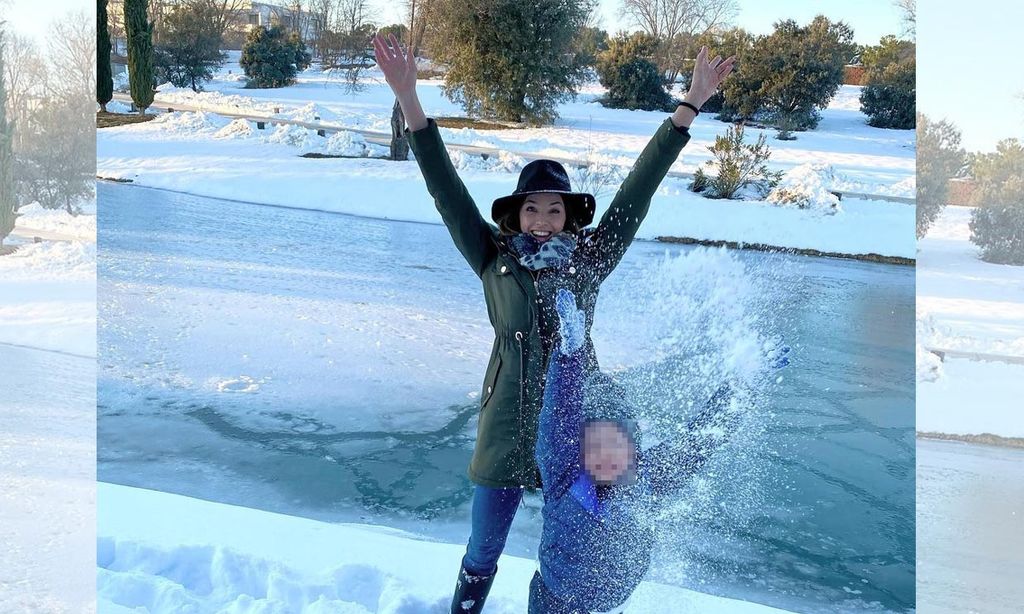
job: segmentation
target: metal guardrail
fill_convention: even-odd
[[[163,110],[168,112],[179,111],[200,111],[237,119],[244,119],[267,125],[296,125],[315,131],[322,136],[343,131],[358,133],[365,137],[367,141],[375,144],[389,146],[391,141],[391,134],[314,122],[241,113],[217,111],[184,103],[169,103],[155,100],[149,108]],[[445,142],[446,148],[483,156],[496,156],[504,151],[512,153],[529,161],[540,159],[548,159],[557,161],[565,165],[576,166],[584,166],[588,162],[582,159],[505,150],[494,148],[450,143]],[[841,198],[854,198],[866,200],[876,200],[914,205],[917,199],[912,198],[875,194],[833,191]],[[681,171],[668,171],[667,176],[675,178],[692,179],[695,174]],[[116,92],[112,98],[120,102],[132,103],[130,96]]]
[[[1017,364],[1024,365],[1024,356],[1013,356],[987,353],[975,352],[951,349],[924,347],[925,350],[937,356],[943,361],[947,358],[962,358],[975,361],[994,362],[1001,362],[1009,364]]]

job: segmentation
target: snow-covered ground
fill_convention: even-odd
[[[95,209],[90,203],[85,216],[73,217],[65,213],[44,211],[35,206],[23,208],[15,233],[4,242],[21,247],[12,254],[0,257],[0,403],[0,599],[0,612],[73,613],[95,611],[94,575],[95,495],[96,260]],[[72,241],[26,242],[41,229],[76,238]]]
[[[100,484],[99,493],[104,511],[98,527],[97,591],[101,613],[194,612],[345,614],[421,614],[446,612],[455,580],[449,565],[437,565],[437,561],[457,560],[465,548],[460,545],[440,543],[422,536],[380,526],[333,524],[117,485]],[[740,614],[770,614],[784,611],[766,606],[712,596],[652,582],[644,582],[633,596],[630,611],[657,614],[725,612]],[[521,614],[527,610],[528,584],[536,568],[536,561],[505,555],[499,562],[500,570],[486,608],[490,614]]]
[[[254,122],[215,115],[226,112],[320,122],[337,127],[388,132],[393,97],[377,70],[366,72],[360,93],[347,94],[340,77],[308,68],[293,87],[271,90],[244,90],[238,66],[228,61],[203,93],[161,86],[157,100],[173,104],[186,104],[209,111],[166,114],[149,123],[98,130],[98,176],[114,179],[129,179],[139,184],[208,196],[404,220],[440,223],[428,200],[416,164],[374,159],[382,150],[350,132],[325,138],[308,129],[288,125],[259,131]],[[914,258],[912,205],[846,198],[836,214],[774,206],[762,201],[712,201],[687,191],[688,179],[667,178],[655,196],[651,212],[641,229],[639,237],[675,236],[754,243],[854,254],[873,253]],[[596,190],[601,210],[666,113],[605,109],[596,100],[603,88],[592,82],[575,101],[560,105],[558,123],[547,128],[507,130],[441,129],[447,143],[496,147],[508,153],[487,159],[459,152],[451,155],[482,211],[488,212],[492,200],[513,190],[525,153],[586,159],[612,170],[612,180]],[[914,197],[915,133],[869,127],[859,109],[859,87],[844,86],[824,114],[819,128],[787,143],[770,138],[773,169],[805,173],[814,165],[822,170],[824,185],[833,190]],[[699,119],[691,130],[693,138],[672,170],[690,173],[712,157],[706,149],[728,126],[709,117]],[[420,80],[418,90],[428,116],[462,115],[461,109],[441,95],[439,80]],[[299,156],[311,152],[369,156],[363,159],[306,159]],[[763,130],[749,128],[746,139],[755,140]]]
[[[919,245],[917,268],[918,372],[917,399],[917,430],[922,431],[967,434],[991,433],[1007,437],[1024,437],[1024,413],[1020,401],[1024,388],[1024,365],[1011,362],[977,361],[959,357],[947,357],[944,362],[925,348],[951,350],[1024,359],[1024,267],[992,264],[981,261],[977,247],[969,241],[970,208],[950,206],[946,208]]]

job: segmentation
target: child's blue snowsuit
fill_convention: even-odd
[[[702,468],[720,441],[699,432],[710,423],[723,424],[732,393],[726,384],[717,391],[702,412],[690,421],[684,438],[659,445],[638,454],[637,479],[634,485],[597,486],[582,466],[581,429],[589,419],[629,421],[630,413],[619,388],[604,374],[585,374],[586,356],[581,350],[566,354],[556,349],[549,360],[536,454],[544,488],[543,527],[539,556],[540,575],[531,587],[530,614],[545,614],[600,611],[616,608],[630,596],[648,570],[654,542],[653,528],[644,520],[656,511],[657,502],[676,491],[695,473]],[[627,431],[636,432],[629,424]]]

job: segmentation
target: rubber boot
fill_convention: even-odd
[[[495,577],[496,573],[486,576],[477,576],[469,574],[463,566],[460,570],[451,607],[451,614],[480,614]]]

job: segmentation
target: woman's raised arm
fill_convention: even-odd
[[[403,52],[396,38],[391,34],[388,42],[378,35],[373,38],[378,65],[384,73],[388,84],[398,98],[409,128],[407,135],[429,192],[456,246],[478,276],[482,276],[486,267],[497,252],[493,231],[484,219],[451,162],[435,123],[426,118],[416,92],[417,70],[412,52]]]
[[[652,196],[689,139],[688,129],[697,113],[687,105],[699,109],[715,93],[722,82],[732,71],[736,60],[734,56],[724,60],[719,56],[708,62],[708,49],[704,46],[698,54],[690,87],[681,104],[667,121],[663,122],[640,155],[601,219],[594,233],[594,242],[600,253],[597,274],[602,278],[606,277],[618,264],[647,214]]]
[[[382,71],[388,84],[395,94],[401,107],[410,131],[415,131],[427,127],[428,123],[419,101],[416,91],[417,69],[413,52],[411,47],[407,52],[403,52],[396,37],[392,34],[388,34],[388,41],[378,34],[374,36],[373,41],[377,65]]]

